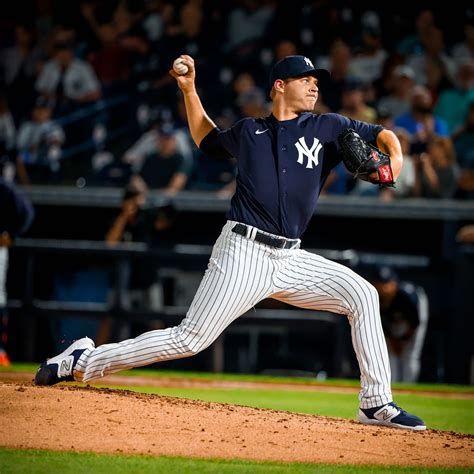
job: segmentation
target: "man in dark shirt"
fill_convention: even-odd
[[[154,236],[155,231],[154,227],[156,210],[150,209],[145,207],[146,199],[146,191],[129,186],[124,191],[122,199],[122,204],[121,211],[115,219],[105,235],[105,240],[110,246],[114,246],[117,242],[142,242],[151,246]],[[129,286],[131,290],[148,290],[156,281],[157,277],[156,266],[152,260],[148,259],[139,259],[132,262],[129,278]]]
[[[385,266],[377,267],[371,280],[379,294],[382,324],[387,342],[392,373],[392,382],[407,382],[412,383],[418,380],[420,369],[420,360],[428,322],[428,301],[425,291],[421,287],[409,282],[399,280],[395,271],[390,267]]]
[[[227,130],[220,130],[207,115],[196,92],[194,59],[183,54],[183,62],[189,69],[184,76],[171,71],[183,93],[190,131],[194,141],[204,152],[217,157],[234,156],[237,160],[238,174],[235,194],[232,199],[227,221],[215,245],[205,274],[185,319],[176,327],[144,334],[135,339],[116,344],[95,347],[89,338],[79,340],[59,355],[43,364],[37,372],[36,383],[46,385],[73,379],[88,382],[113,372],[166,360],[194,355],[209,346],[230,323],[265,298],[273,298],[299,307],[336,312],[347,316],[351,325],[353,343],[361,371],[361,382],[359,422],[419,430],[426,429],[423,421],[399,408],[392,400],[388,354],[380,319],[377,291],[366,280],[344,266],[300,249],[300,239],[315,209],[321,188],[331,169],[339,163],[337,136],[346,128],[352,127],[366,140],[373,141],[390,156],[394,177],[398,177],[402,163],[400,144],[393,133],[378,126],[352,120],[336,114],[316,115],[312,113],[318,98],[318,79],[328,75],[326,70],[315,69],[308,58],[301,56],[287,56],[272,68],[270,75],[272,114],[268,117],[243,119]],[[69,370],[62,370],[64,365],[71,366]]]
[[[185,187],[192,164],[178,151],[175,131],[171,125],[165,123],[160,129],[158,134],[156,151],[146,156],[145,160],[139,174],[149,189],[157,189],[170,196],[174,195]]]

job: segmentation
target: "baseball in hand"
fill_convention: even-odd
[[[187,74],[188,70],[188,65],[187,67],[184,63],[183,65],[183,59],[181,58],[177,58],[173,63],[173,69],[177,75],[183,75]]]

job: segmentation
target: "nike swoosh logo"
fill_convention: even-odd
[[[255,133],[257,135],[262,134],[268,131],[268,129],[264,129],[266,130],[261,131],[263,130],[256,130]]]

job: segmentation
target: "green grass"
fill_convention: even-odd
[[[203,460],[184,458],[142,456],[102,455],[87,453],[53,452],[49,451],[0,449],[0,474],[88,474],[92,473],[96,474],[173,473],[185,474],[230,473],[246,474],[289,473],[293,474],[320,473],[349,473],[353,474],[388,473],[468,473],[473,471],[468,469],[417,468],[386,466],[317,465],[294,463],[280,463],[241,461]]]
[[[172,371],[149,369],[135,369],[121,372],[117,375],[135,376],[155,378],[165,377],[168,378],[189,378],[203,380],[243,381],[248,382],[282,383],[303,384],[330,386],[359,387],[359,381],[354,379],[329,379],[325,381],[320,381],[307,377],[292,377],[246,374],[218,374],[205,372]],[[396,383],[392,385],[394,390],[401,389],[412,390],[416,391],[421,390],[437,392],[447,392],[474,393],[474,386],[464,385],[440,384],[416,384]],[[0,367],[0,372],[36,372],[39,365],[38,363],[14,363],[8,368]]]
[[[145,393],[149,393],[209,401],[296,412],[351,419],[355,418],[358,405],[356,394],[298,391],[285,391],[261,389],[205,389],[183,388],[123,386],[122,389]],[[474,434],[474,401],[407,394],[400,394],[395,397],[398,404],[408,411],[416,414],[423,419],[429,428]]]

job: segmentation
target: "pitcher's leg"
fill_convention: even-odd
[[[267,257],[265,247],[235,234],[218,239],[206,272],[185,319],[176,327],[147,332],[135,338],[118,343],[102,345],[91,351],[85,351],[79,359],[74,372],[75,379],[86,382],[122,370],[146,365],[162,361],[186,357],[196,354],[209,346],[232,321],[271,293],[271,260]]]
[[[390,382],[390,368],[387,349],[380,318],[378,294],[375,288],[360,276],[345,266],[306,251],[298,250],[290,261],[281,268],[274,280],[275,286],[281,290],[272,297],[296,306],[316,310],[324,310],[348,316],[351,327],[352,341],[361,372],[360,406],[365,409],[383,405],[392,401]]]

